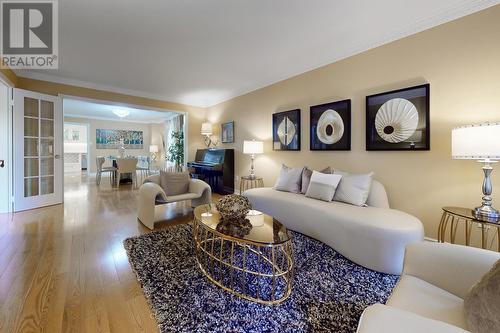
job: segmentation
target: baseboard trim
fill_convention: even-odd
[[[428,237],[424,237],[424,240],[430,242],[438,242],[438,240],[434,238]]]

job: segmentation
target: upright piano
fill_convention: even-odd
[[[195,161],[188,162],[187,165],[193,178],[202,179],[210,185],[213,192],[221,194],[230,194],[234,193],[234,149],[215,149],[198,149],[195,156]]]

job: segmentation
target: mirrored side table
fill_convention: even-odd
[[[475,224],[479,224],[481,231],[481,247],[484,249],[488,249],[488,233],[487,231],[488,227],[492,228],[496,228],[497,238],[497,251],[500,252],[500,220],[480,220],[475,217],[472,209],[457,207],[442,207],[443,212],[438,229],[438,242],[444,242],[448,233],[450,243],[454,244],[456,240],[457,232],[461,224],[464,224],[465,238],[465,245],[470,247],[471,233]]]
[[[263,177],[253,177],[253,178],[249,176],[242,176],[240,180],[240,186],[239,193],[241,194],[245,191],[249,189],[261,187],[264,187]]]

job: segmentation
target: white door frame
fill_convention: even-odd
[[[1,154],[0,159],[4,160],[4,166],[1,170],[3,179],[5,177],[5,185],[0,187],[1,194],[0,192],[0,213],[7,213],[12,212],[13,208],[12,195],[12,169],[12,112],[12,84],[0,76],[0,89],[5,89],[5,98],[6,96],[5,105],[0,106],[4,110],[0,110],[0,113],[5,111],[4,117],[5,123],[0,121],[0,143],[3,147],[2,148],[3,153]]]
[[[64,99],[73,99],[102,104],[107,105],[112,105],[132,108],[162,112],[168,112],[172,113],[181,114],[184,116],[184,166],[188,165],[187,164],[188,154],[188,124],[189,116],[188,112],[173,110],[151,107],[138,104],[127,103],[111,101],[78,96],[72,95],[62,94],[58,94],[62,98],[63,112],[63,122],[64,120]],[[89,142],[88,149],[90,155],[90,147],[92,143]],[[88,140],[90,140],[90,136],[88,136]]]

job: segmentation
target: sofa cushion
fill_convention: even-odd
[[[365,309],[361,316],[358,327],[357,333],[408,333],[470,333],[462,329],[443,322],[423,317],[417,314],[389,306],[379,304],[375,304]]]
[[[160,170],[160,186],[164,189],[166,196],[173,196],[187,193],[189,188],[189,180],[190,178],[188,173],[166,172]]]
[[[325,201],[329,202],[332,201],[334,195],[338,185],[341,180],[342,176],[341,175],[321,173],[317,171],[313,171],[307,191],[305,196],[308,197]]]
[[[338,201],[359,206],[365,206],[369,195],[372,182],[373,172],[366,174],[353,174],[341,171],[335,170],[335,174],[343,175],[333,199],[334,201]]]
[[[301,187],[302,174],[303,168],[290,168],[283,164],[278,178],[275,184],[274,188],[279,191],[282,191],[294,193],[300,193]]]
[[[465,298],[464,303],[467,322],[472,332],[487,333],[494,333],[500,331],[500,261],[499,259],[489,272],[480,279],[479,283],[475,284]]]
[[[387,305],[415,313],[428,318],[442,321],[467,330],[467,327],[464,310],[464,300],[448,292],[425,281],[410,275],[403,275],[400,279],[387,303]]]
[[[302,176],[301,193],[304,194],[306,193],[309,186],[311,177],[313,172],[314,171],[306,167],[303,169]],[[330,167],[326,167],[326,168],[318,172],[321,172],[319,173],[331,174],[332,172],[331,168]]]

